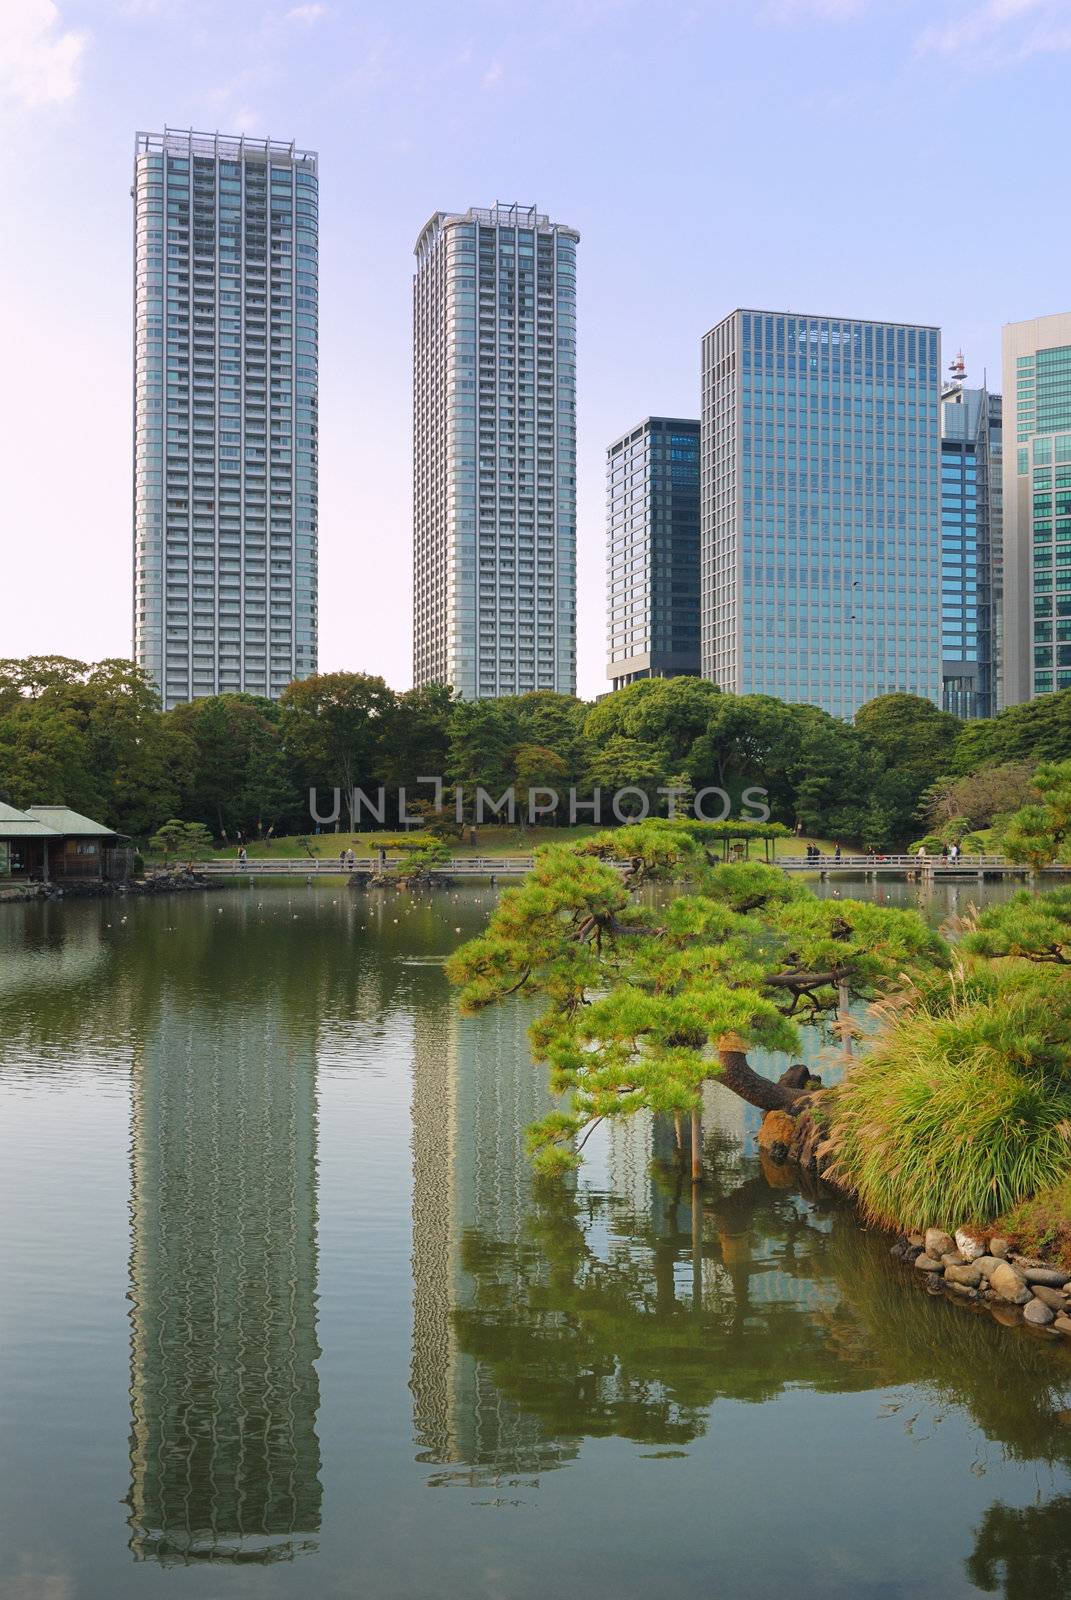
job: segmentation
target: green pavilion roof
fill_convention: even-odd
[[[56,805],[34,805],[26,809],[25,815],[44,824],[55,834],[68,837],[118,837],[114,830],[67,807]]]
[[[43,819],[18,810],[0,801],[0,838],[43,838],[50,839],[59,837],[56,829]]]

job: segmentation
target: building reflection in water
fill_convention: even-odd
[[[497,1008],[472,1019],[459,1019],[452,993],[437,1006],[430,1001],[416,1019],[412,1114],[413,1195],[412,1214],[413,1329],[410,1382],[418,1460],[439,1469],[429,1482],[493,1485],[509,1480],[530,1479],[576,1455],[574,1446],[548,1437],[540,1421],[502,1394],[485,1360],[459,1347],[458,1316],[471,1306],[476,1284],[470,1254],[488,1239],[492,1248],[521,1248],[531,1199],[531,1173],[524,1151],[524,1128],[549,1108],[544,1071],[531,1065],[526,1036],[528,1017],[522,1006]]]
[[[291,1031],[279,1003],[261,993],[240,1028],[224,1029],[217,1015],[163,995],[135,1067],[132,1125],[131,1396],[130,1547],[137,1559],[163,1563],[276,1561],[313,1547],[321,1516],[316,1313],[317,1264],[315,1055],[313,1029]]]

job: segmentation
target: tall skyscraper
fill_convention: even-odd
[[[699,674],[699,421],[651,416],[616,440],[607,450],[607,573],[608,577],[607,674],[615,690],[637,679]]]
[[[1005,325],[1003,332],[1003,384],[1010,430],[1014,418],[1016,440],[1004,452],[1004,676],[1006,704],[1019,703],[1054,690],[1071,688],[1071,312]]]
[[[288,143],[171,130],[137,134],[133,193],[135,221],[135,328],[134,659],[151,673],[168,708],[192,698],[235,690],[276,698],[290,680],[314,673],[317,661],[317,416],[318,196],[316,155]]]
[[[942,390],[941,421],[942,661],[942,705],[945,710],[963,718],[988,717],[1000,709],[999,656],[1002,639],[1001,612],[1002,584],[1002,396],[964,386],[965,369],[961,353],[950,366],[951,379]]]
[[[845,719],[876,695],[899,690],[941,700],[939,430],[939,332],[936,328],[736,309],[704,337],[702,352],[701,518],[702,672],[730,692],[771,694],[790,701],[813,703]]]
[[[533,207],[498,204],[459,215],[435,213],[417,239],[414,284],[414,683],[447,682],[468,700],[548,689],[570,694],[575,691],[576,393],[576,231],[552,222]]]

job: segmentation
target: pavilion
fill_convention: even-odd
[[[130,866],[130,851],[122,847],[125,836],[62,805],[33,805],[21,811],[0,801],[0,880],[16,883],[94,881],[127,877]]]

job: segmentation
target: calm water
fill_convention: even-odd
[[[521,1151],[522,1127],[543,1107],[542,1078],[527,1062],[522,1007],[459,1023],[439,962],[485,919],[488,891],[412,899],[350,896],[345,889],[243,886],[214,896],[0,910],[0,1600],[66,1600],[157,1595],[531,1600],[562,1592],[603,1600],[687,1594],[759,1600],[781,1593],[846,1600],[1066,1593],[1071,1579],[1071,1363],[1067,1351],[927,1298],[846,1211],[761,1166],[753,1151],[754,1115],[712,1085],[705,1118],[710,1178],[696,1213],[669,1160],[664,1130],[639,1120],[601,1140],[575,1185],[552,1192],[533,1188]],[[927,903],[936,918],[949,906],[940,888]]]

